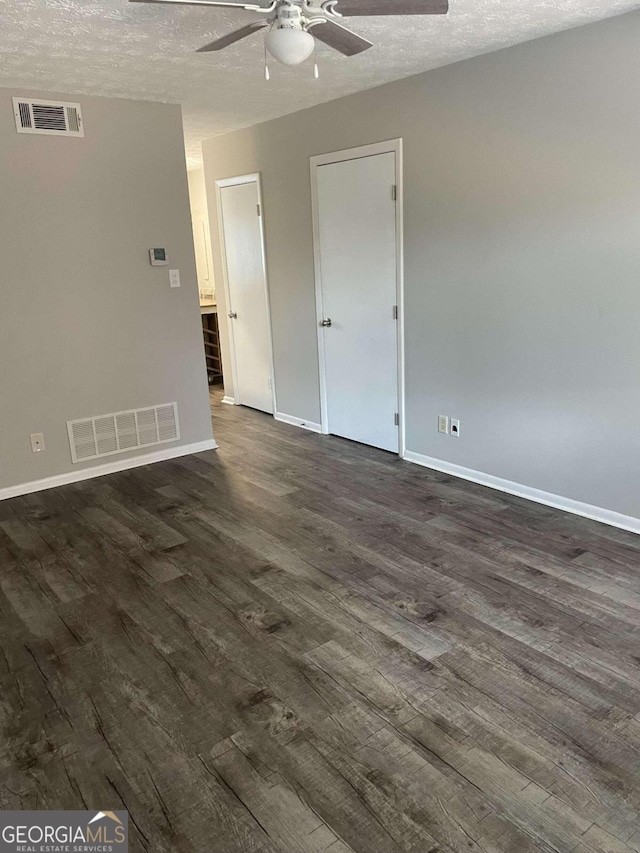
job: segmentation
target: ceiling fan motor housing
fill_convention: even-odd
[[[304,29],[304,21],[301,8],[297,5],[283,4],[277,8],[277,19],[276,26],[280,29]]]

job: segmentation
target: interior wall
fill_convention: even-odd
[[[212,434],[200,323],[180,107],[171,105],[0,89],[0,240],[3,248],[0,284],[0,489],[93,466],[96,462],[72,464],[66,425],[68,420],[174,401],[178,402],[182,437],[173,447],[211,440]],[[81,102],[85,138],[17,134],[11,98],[15,95]],[[148,248],[166,247],[170,266],[151,267]],[[30,433],[44,432],[45,452],[31,452]],[[168,268],[181,270],[181,288],[169,288]],[[158,447],[102,458],[98,462],[123,460]]]
[[[634,94],[640,87],[640,13],[633,13],[428,72],[203,143],[206,180],[210,190],[216,178],[258,171],[262,173],[279,411],[319,422],[318,362],[316,342],[309,156],[396,137],[404,140],[405,289],[407,446],[411,451],[640,518],[640,493],[633,473],[640,468],[640,444],[635,426],[640,419],[640,155],[640,115]],[[462,421],[459,439],[437,433],[437,414],[447,414]],[[209,206],[214,241],[218,233],[215,206]]]
[[[199,292],[201,302],[210,302],[215,296],[215,286],[211,254],[210,237],[210,231],[204,173],[203,169],[196,169],[188,171],[188,181],[191,217],[192,221],[196,262],[196,269]]]

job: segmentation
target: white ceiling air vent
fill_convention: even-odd
[[[83,137],[84,133],[80,105],[76,103],[35,100],[30,100],[14,97],[13,103],[17,132],[22,133]]]
[[[175,402],[136,410],[127,411],[71,421],[67,422],[72,461],[77,463],[130,450],[173,441],[180,439],[177,405]]]

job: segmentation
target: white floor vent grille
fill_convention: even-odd
[[[127,411],[71,421],[67,423],[72,459],[74,463],[82,462],[135,449],[174,441],[180,439],[177,402],[146,408]]]

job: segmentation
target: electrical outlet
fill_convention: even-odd
[[[449,434],[449,417],[444,415],[438,415],[438,432],[444,434]]]
[[[450,423],[450,433],[452,436],[459,437],[460,435],[460,420],[451,418]]]
[[[32,452],[40,452],[44,451],[45,447],[44,436],[41,432],[36,434],[31,434],[30,436],[31,446]]]

